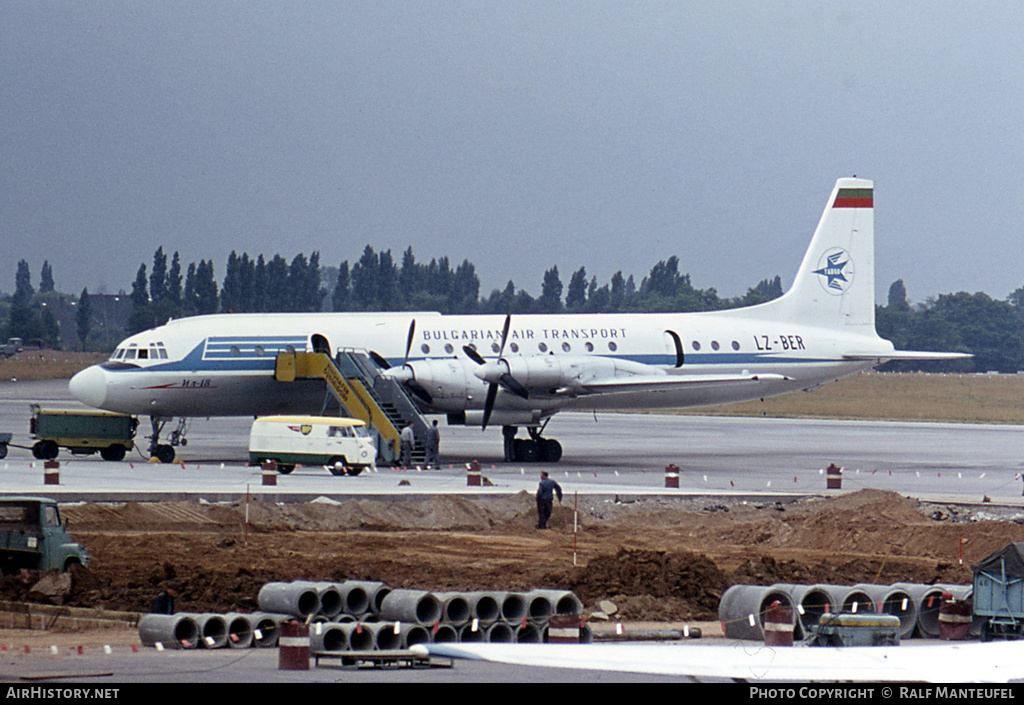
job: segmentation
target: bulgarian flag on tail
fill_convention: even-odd
[[[869,188],[840,188],[833,204],[833,208],[873,208],[873,189]]]

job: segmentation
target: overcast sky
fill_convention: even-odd
[[[641,279],[656,262],[676,254],[694,284],[730,297],[777,273],[789,285],[836,178],[855,175],[875,180],[877,295],[882,304],[890,282],[903,277],[912,301],[964,289],[1003,297],[1024,284],[1024,2],[672,1],[282,1],[117,2],[0,0],[0,291],[12,291],[17,260],[28,259],[36,287],[43,259],[50,260],[59,290],[114,293],[129,288],[140,263],[151,264],[154,250],[180,251],[183,263],[212,258],[221,281],[228,253],[320,254],[324,266],[357,261],[366,243],[399,257],[410,244],[420,262],[443,256],[475,263],[485,295],[509,281],[537,296],[544,269],[557,264],[564,284],[580,265],[605,284],[617,269]]]

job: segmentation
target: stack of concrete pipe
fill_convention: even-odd
[[[261,612],[254,614],[205,614],[145,615],[138,624],[142,644],[176,649],[266,647],[276,646],[281,624],[293,619],[310,625],[311,649],[328,651],[403,649],[422,642],[453,642],[544,643],[550,618],[556,615],[582,615],[584,605],[574,593],[562,590],[439,592],[391,588],[382,583],[367,581],[321,582],[297,581],[268,583],[260,589],[257,600]],[[581,641],[592,640],[589,627],[581,626]]]
[[[171,649],[277,647],[281,622],[292,618],[287,615],[257,613],[251,614],[231,613],[224,615],[204,613],[179,613],[173,615],[147,614],[140,619],[138,627],[140,639],[143,645]]]
[[[943,593],[950,593],[956,599],[970,599],[972,586],[936,585],[896,583],[891,585],[865,584],[846,586],[827,584],[802,585],[794,584],[777,584],[770,586],[733,585],[723,594],[719,604],[719,617],[727,638],[759,640],[764,639],[764,615],[769,606],[776,601],[793,610],[794,639],[808,639],[822,614],[830,613],[883,613],[900,617],[900,639],[915,637],[934,638],[939,636],[939,613]]]

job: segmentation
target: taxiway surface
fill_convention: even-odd
[[[472,495],[534,491],[539,470],[547,468],[567,492],[594,495],[704,494],[781,495],[827,494],[825,469],[831,462],[843,468],[842,490],[885,489],[931,501],[1023,505],[1024,465],[1019,450],[1024,427],[999,425],[712,417],[657,414],[563,413],[550,422],[546,435],[560,439],[566,451],[561,462],[555,465],[500,463],[501,431],[442,426],[442,470],[384,469],[354,477],[335,477],[322,468],[299,468],[289,476],[278,476],[276,486],[263,486],[260,470],[246,465],[249,418],[194,419],[189,426],[189,445],[178,449],[182,462],[169,465],[150,464],[138,450],[122,462],[105,462],[97,456],[75,456],[61,450],[60,485],[45,485],[46,492],[65,501],[205,498],[211,501],[235,499],[248,492],[276,499],[300,501],[322,496],[384,496],[453,493]],[[12,432],[15,445],[30,446],[29,423],[31,404],[60,408],[85,408],[70,397],[65,381],[0,382],[0,431]],[[0,464],[4,493],[39,493],[43,488],[43,464],[22,448],[12,447]],[[467,487],[466,465],[477,459],[489,486]],[[679,489],[666,489],[665,468],[672,463],[680,469]],[[141,418],[137,445],[145,448],[150,423]]]

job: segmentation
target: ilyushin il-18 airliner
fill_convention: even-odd
[[[899,351],[875,331],[873,181],[844,177],[836,182],[790,290],[773,301],[739,309],[691,313],[654,313],[498,315],[444,315],[434,312],[266,314],[217,314],[178,319],[121,341],[108,361],[79,372],[69,383],[74,397],[92,407],[152,418],[154,431],[151,453],[157,451],[160,424],[174,418],[312,413],[324,409],[324,380],[281,381],[275,374],[275,362],[280,353],[362,351],[374,360],[381,377],[402,385],[420,413],[446,415],[449,424],[504,427],[506,459],[559,460],[561,444],[542,435],[547,422],[559,411],[686,407],[753,400],[811,388],[895,359],[952,359],[963,354]],[[530,438],[514,438],[518,428],[526,428]]]

